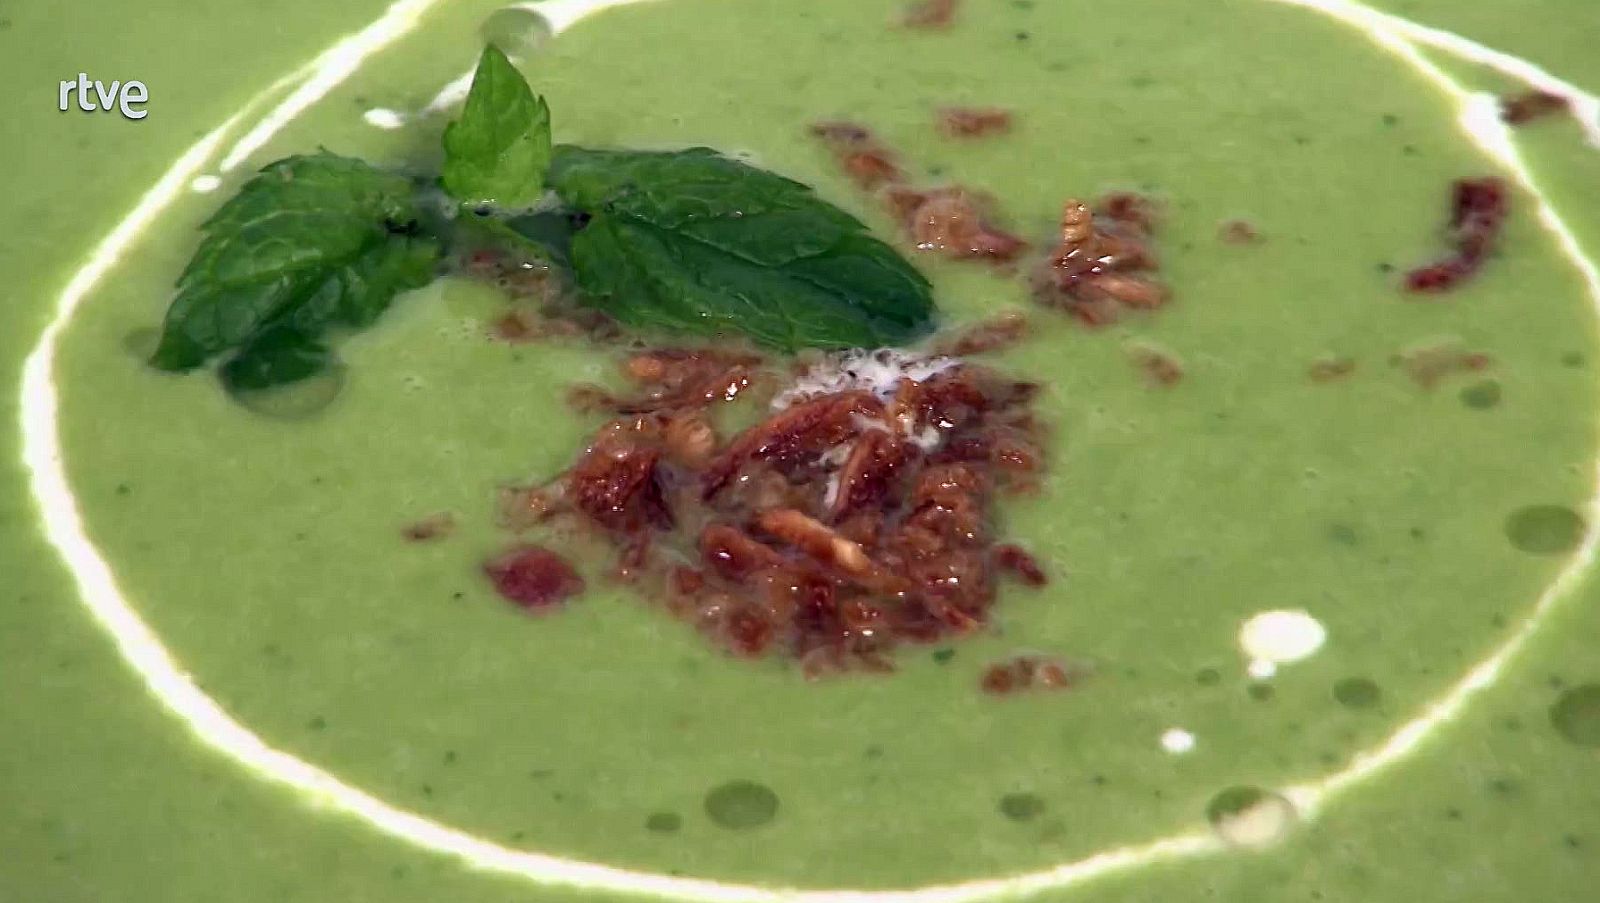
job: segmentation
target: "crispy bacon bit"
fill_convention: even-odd
[[[1502,96],[1500,100],[1502,120],[1511,125],[1521,125],[1538,118],[1567,112],[1571,108],[1568,99],[1560,95],[1540,90],[1532,90],[1519,94]]]
[[[1356,363],[1353,359],[1345,357],[1324,357],[1313,362],[1308,369],[1308,376],[1315,383],[1328,383],[1342,379],[1350,375],[1355,369]]]
[[[713,426],[702,412],[691,412],[669,419],[664,430],[664,445],[669,456],[677,463],[692,467],[702,466],[709,461],[717,445],[717,437]]]
[[[593,407],[608,408],[619,414],[661,414],[706,408],[720,402],[732,402],[750,387],[762,359],[754,354],[724,352],[707,349],[665,349],[634,354],[623,363],[623,372],[629,379],[644,388],[643,395],[619,399],[600,390],[585,389],[583,398]]]
[[[795,509],[778,509],[757,513],[756,522],[761,529],[822,564],[852,577],[870,576],[876,572],[876,567],[859,544],[840,535],[826,525]]]
[[[484,564],[483,570],[501,596],[532,612],[546,611],[567,599],[583,591],[585,584],[583,579],[563,557],[538,545],[519,545]]]
[[[992,695],[1004,695],[1015,692],[1031,690],[1063,690],[1073,688],[1087,676],[1086,669],[1057,658],[1035,655],[1022,655],[991,665],[985,670],[981,679],[981,688]]]
[[[603,528],[624,533],[637,533],[648,528],[670,529],[675,521],[665,501],[657,467],[661,454],[658,449],[635,439],[633,434],[650,430],[621,426],[620,422],[607,429],[571,471],[567,483],[567,492],[574,507]]]
[[[822,140],[849,177],[862,189],[871,190],[884,185],[903,181],[903,174],[892,151],[878,141],[869,129],[859,124],[846,121],[833,121],[814,124],[810,132]]]
[[[530,529],[554,515],[561,507],[562,485],[553,487],[505,486],[499,490],[497,504],[497,524],[504,529],[514,532],[522,532]]]
[[[963,357],[1005,350],[1019,343],[1026,337],[1031,325],[1026,315],[1018,311],[1008,311],[997,316],[962,327],[935,343],[934,353],[942,356]]]
[[[1231,219],[1220,224],[1218,233],[1221,240],[1226,243],[1240,245],[1258,243],[1262,237],[1253,224],[1246,220],[1240,219]]]
[[[730,580],[740,580],[760,571],[783,567],[786,561],[776,550],[752,538],[740,529],[724,524],[715,524],[705,528],[700,537],[700,549],[703,560],[713,571]]]
[[[1129,357],[1151,384],[1160,387],[1170,387],[1180,382],[1184,375],[1184,369],[1180,361],[1171,353],[1151,345],[1139,344],[1129,348]]]
[[[1015,544],[1002,544],[995,547],[995,561],[1003,569],[1013,574],[1025,585],[1035,588],[1045,586],[1048,582],[1048,577],[1033,555]]]
[[[495,338],[511,343],[523,343],[531,341],[539,337],[536,326],[523,311],[515,310],[506,313],[494,321],[492,333]]]
[[[1008,571],[1028,586],[1041,585],[1043,569],[1020,549],[995,546],[991,509],[996,493],[1036,479],[1042,467],[1041,432],[1028,408],[1038,388],[970,364],[953,363],[889,387],[849,388],[795,397],[766,419],[721,443],[699,406],[621,418],[603,427],[572,470],[553,484],[563,495],[541,498],[542,510],[572,509],[619,553],[618,577],[659,581],[664,607],[734,654],[748,658],[777,652],[795,658],[809,677],[840,670],[889,670],[889,653],[898,644],[929,642],[981,629],[999,593],[997,574]],[[647,386],[677,386],[670,374],[681,359],[643,351],[624,364],[629,379]]]
[[[867,392],[853,391],[818,397],[792,406],[767,421],[740,434],[722,450],[704,471],[703,494],[708,499],[718,492],[748,463],[770,463],[782,469],[796,466],[845,440],[856,428],[856,417],[880,414],[882,406]]]
[[[1140,236],[1144,236],[1153,232],[1158,218],[1157,208],[1152,200],[1142,195],[1132,192],[1121,191],[1107,193],[1100,198],[1095,206],[1096,211],[1105,218]]]
[[[454,530],[456,523],[454,516],[448,512],[440,512],[407,525],[402,530],[402,534],[405,539],[414,542],[424,542],[439,539],[449,535]]]
[[[992,221],[994,204],[992,198],[957,186],[921,192],[900,188],[886,193],[885,200],[891,210],[902,222],[918,250],[938,253],[953,259],[973,259],[1001,262],[1013,260],[1027,248],[1027,242],[997,226]]]
[[[905,27],[929,29],[945,28],[953,23],[960,0],[918,0],[908,7],[900,20]]]
[[[1123,308],[1152,309],[1166,303],[1168,290],[1151,276],[1157,264],[1145,241],[1156,220],[1150,202],[1129,193],[1117,193],[1103,198],[1100,223],[1088,206],[1077,200],[1069,200],[1064,207],[1060,230],[1060,242],[1034,276],[1034,298],[1044,306],[1066,310],[1087,325],[1096,326],[1115,321]]]
[[[1465,350],[1457,340],[1447,340],[1435,344],[1409,349],[1397,354],[1391,362],[1402,368],[1415,383],[1425,389],[1432,389],[1449,376],[1458,373],[1478,372],[1486,369],[1493,363],[1486,353]]]
[[[1009,131],[1013,123],[1013,115],[1009,110],[992,107],[947,107],[939,110],[937,126],[940,132],[948,138],[969,138],[984,137]]]
[[[1446,258],[1411,271],[1405,281],[1407,290],[1418,293],[1437,293],[1451,289],[1475,273],[1482,265],[1492,250],[1509,211],[1509,192],[1503,181],[1495,177],[1457,180],[1453,185],[1450,230],[1454,253]]]
[[[891,482],[897,473],[911,458],[911,450],[905,440],[886,430],[871,430],[857,439],[837,476],[827,508],[828,519],[836,523],[854,511],[877,506],[891,491]]]

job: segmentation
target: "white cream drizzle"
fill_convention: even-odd
[[[1201,830],[1103,851],[1083,859],[1026,874],[905,890],[792,890],[659,875],[510,849],[390,805],[267,743],[236,721],[196,685],[122,595],[111,569],[88,538],[64,469],[56,420],[59,401],[52,375],[57,341],[78,306],[139,236],[195,177],[252,108],[293,85],[291,94],[225,152],[219,170],[232,170],[351,74],[365,60],[414,27],[435,0],[399,0],[376,21],[264,90],[243,109],[184,152],[92,253],[57,299],[55,314],[24,364],[21,398],[23,456],[47,538],[68,566],[84,603],[159,702],[185,723],[198,740],[240,763],[255,776],[294,788],[311,802],[353,815],[384,833],[426,849],[457,856],[475,868],[518,875],[541,883],[690,900],[772,903],[960,903],[1036,893],[1155,863],[1218,853],[1230,847],[1210,831]],[[1417,51],[1420,43],[1499,70],[1571,100],[1595,146],[1600,146],[1599,102],[1535,66],[1444,31],[1427,28],[1346,0],[1271,0],[1312,9],[1350,25],[1418,71],[1462,107],[1461,128],[1538,199],[1540,221],[1582,275],[1594,304],[1600,309],[1600,274],[1536,186],[1518,154],[1492,97],[1469,94]],[[1413,753],[1433,732],[1459,715],[1523,648],[1549,612],[1576,586],[1596,556],[1597,534],[1592,526],[1574,556],[1507,640],[1377,747],[1359,753],[1340,771],[1281,791],[1305,821],[1336,796]],[[558,32],[592,11],[640,0],[553,0],[533,6]],[[1588,523],[1597,523],[1595,500],[1587,506]]]
[[[1167,730],[1160,736],[1160,745],[1166,752],[1176,755],[1181,755],[1192,751],[1197,744],[1197,739],[1194,734],[1183,728],[1175,727]]]
[[[392,130],[400,128],[406,123],[406,117],[397,111],[386,108],[373,108],[367,110],[363,115],[364,121],[377,128],[385,130]]]

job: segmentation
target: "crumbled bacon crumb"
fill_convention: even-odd
[[[1396,355],[1391,362],[1404,370],[1415,383],[1425,389],[1432,389],[1452,374],[1478,372],[1487,369],[1493,362],[1486,353],[1464,349],[1460,342],[1452,339],[1406,350]]]
[[[701,428],[707,408],[722,396],[701,391],[705,355],[640,352],[624,365],[632,380],[665,388],[673,403],[619,418],[603,427],[571,470],[556,481],[539,514],[574,518],[612,546],[619,558],[618,573],[646,587],[659,580],[663,606],[733,654],[746,657],[780,654],[796,659],[809,677],[840,669],[886,671],[895,645],[925,643],[981,629],[998,595],[998,574],[1010,573],[1024,586],[1043,585],[1044,567],[1015,545],[997,545],[991,509],[996,496],[1038,480],[1043,433],[1028,409],[1037,387],[972,364],[958,363],[875,390],[852,388],[808,393],[726,440]]]
[[[1004,695],[1020,691],[1039,690],[1053,691],[1073,688],[1088,675],[1083,667],[1058,658],[1036,655],[1021,655],[990,665],[983,673],[980,683],[983,690],[993,695]]]
[[[959,4],[959,0],[918,0],[906,8],[900,21],[904,26],[914,28],[934,29],[947,27],[953,23]]]
[[[456,523],[454,516],[448,512],[439,512],[409,524],[402,529],[402,535],[406,540],[414,542],[424,542],[439,539],[449,535],[454,530]]]
[[[822,140],[849,177],[862,189],[870,190],[889,184],[903,181],[904,175],[892,151],[878,141],[871,131],[858,123],[846,121],[831,121],[813,124],[810,130],[812,134]]]
[[[1031,324],[1027,316],[1019,311],[1010,311],[958,328],[953,333],[939,338],[934,344],[934,354],[952,357],[963,357],[1006,350],[1021,342],[1028,334]]]
[[[1474,274],[1483,264],[1493,249],[1509,211],[1509,191],[1504,182],[1496,177],[1457,180],[1452,187],[1451,217],[1449,225],[1454,252],[1437,262],[1413,270],[1406,275],[1405,285],[1408,290],[1417,293],[1437,293],[1451,289]]]
[[[1182,381],[1184,374],[1183,364],[1172,353],[1152,345],[1138,344],[1129,348],[1129,355],[1134,364],[1152,385],[1160,387],[1170,387]]]
[[[1502,120],[1511,125],[1521,125],[1539,118],[1567,112],[1570,108],[1569,101],[1564,96],[1540,90],[1531,90],[1520,94],[1503,96],[1500,100]]]
[[[484,564],[484,571],[500,595],[527,610],[535,612],[545,611],[582,592],[585,584],[583,579],[564,558],[556,553],[537,545],[519,545]]]
[[[995,552],[996,563],[1002,568],[1013,574],[1024,584],[1031,587],[1042,587],[1048,583],[1048,577],[1042,567],[1034,556],[1016,544],[1001,544],[996,547]]]
[[[1067,311],[1087,325],[1096,326],[1114,322],[1124,309],[1152,309],[1162,306],[1168,298],[1167,288],[1152,277],[1157,262],[1146,244],[1156,220],[1153,204],[1137,195],[1123,192],[1109,195],[1099,203],[1099,218],[1089,206],[1074,198],[1064,205],[1058,245],[1034,274],[1034,298],[1042,305]]]
[[[891,212],[899,218],[917,249],[956,259],[970,259],[1003,262],[1012,261],[1028,247],[1026,241],[994,224],[994,199],[958,185],[924,191],[897,187],[886,193],[885,200]]]
[[[1258,243],[1262,237],[1253,224],[1246,220],[1240,219],[1231,219],[1220,224],[1218,232],[1219,237],[1224,243],[1240,245]]]
[[[1005,133],[1011,129],[1014,115],[1008,110],[994,107],[945,107],[938,112],[937,127],[941,134],[953,138],[976,138]]]

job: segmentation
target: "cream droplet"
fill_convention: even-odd
[[[1326,630],[1314,617],[1302,610],[1275,610],[1258,613],[1241,624],[1238,643],[1246,658],[1250,660],[1251,676],[1260,679],[1271,676],[1277,665],[1299,661],[1315,653],[1326,641]]]
[[[1180,755],[1192,751],[1196,744],[1196,738],[1194,734],[1181,728],[1174,727],[1166,731],[1161,735],[1160,742],[1163,749],[1169,753]]]
[[[374,108],[368,110],[363,114],[363,118],[368,124],[381,129],[388,130],[399,129],[404,123],[404,117],[397,111],[385,108]]]

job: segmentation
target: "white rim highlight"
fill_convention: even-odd
[[[71,571],[83,601],[154,696],[187,725],[199,741],[240,762],[256,776],[296,789],[313,803],[354,815],[380,831],[428,850],[457,856],[472,867],[522,876],[543,883],[692,900],[812,903],[963,903],[1055,889],[1153,863],[1221,852],[1229,848],[1207,829],[1109,850],[1052,868],[1006,877],[895,891],[778,889],[658,875],[506,848],[391,805],[286,752],[271,747],[199,689],[119,591],[112,570],[89,539],[65,474],[56,422],[59,401],[52,374],[57,341],[78,306],[139,235],[191,182],[242,120],[242,111],[189,147],[96,249],[58,297],[55,315],[24,364],[21,409],[24,460],[48,539]],[[1529,63],[1445,32],[1421,26],[1346,0],[1272,0],[1311,9],[1349,24],[1423,75],[1460,106],[1462,130],[1537,199],[1539,220],[1583,277],[1593,303],[1600,310],[1600,272],[1582,252],[1575,237],[1534,184],[1491,97],[1469,93],[1425,58],[1415,45],[1426,45],[1496,69],[1571,100],[1591,142],[1600,148],[1600,101]],[[1597,502],[1591,499],[1586,514],[1591,527],[1578,550],[1509,639],[1377,747],[1357,754],[1342,771],[1280,791],[1307,821],[1337,795],[1407,757],[1437,730],[1461,714],[1476,693],[1490,686],[1538,628],[1546,615],[1579,584],[1597,554]],[[253,99],[245,111],[291,85],[297,86],[283,101],[225,152],[218,170],[231,171],[356,70],[362,62],[414,27],[436,0],[399,0],[371,25],[342,40]],[[638,0],[554,0],[534,6],[558,32],[592,11]],[[449,106],[448,88],[432,106]]]

